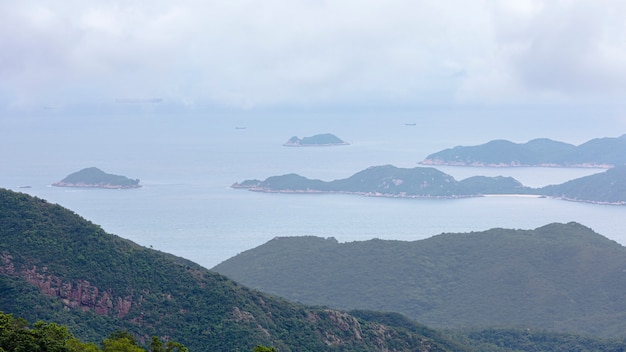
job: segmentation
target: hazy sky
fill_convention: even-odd
[[[46,1],[0,1],[0,106],[4,111],[45,106],[53,107],[109,103],[122,99],[162,98],[164,102],[187,107],[202,105],[249,109],[260,107],[376,106],[467,105],[619,105],[626,100],[626,3],[622,0],[577,1],[545,0],[477,1],[457,0],[335,0],[255,1],[239,0],[217,1],[208,0],[96,1],[70,0]]]

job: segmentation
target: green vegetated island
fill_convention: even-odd
[[[325,134],[318,134],[313,136],[307,137],[301,139],[296,136],[291,137],[288,141],[283,144],[283,146],[290,147],[314,147],[335,146],[339,146],[350,145],[346,142],[334,135],[329,133]]]
[[[481,232],[443,234],[417,241],[374,240],[340,243],[333,238],[305,237],[278,237],[258,247],[240,254],[218,265],[212,269],[247,286],[303,303],[346,309],[372,309],[398,312],[428,325],[442,328],[495,327],[540,328],[556,331],[608,337],[626,337],[626,248],[577,223],[554,223],[532,230],[493,229]]]
[[[61,187],[101,188],[116,189],[122,189],[137,188],[141,187],[139,179],[131,179],[124,176],[109,174],[95,167],[89,167],[73,173],[69,175],[62,180],[51,185]]]
[[[174,340],[192,351],[357,351],[505,352],[522,351],[623,351],[626,347],[623,328],[619,339],[601,338],[611,332],[585,336],[559,333],[526,326],[522,329],[496,328],[474,328],[447,330],[432,329],[400,314],[381,312],[389,297],[380,298],[376,310],[346,310],[304,305],[248,288],[222,275],[182,258],[140,246],[130,241],[103,231],[101,227],[58,205],[21,193],[0,189],[0,347],[6,351],[97,351],[95,344],[102,341],[102,351],[185,351],[168,344]],[[539,255],[522,246],[517,254],[514,244],[534,233],[514,232],[506,244],[510,253],[501,261],[488,262],[482,254],[490,249],[495,252],[498,241],[480,241],[473,247],[463,235],[449,238],[457,255],[449,259],[447,274],[438,278],[426,277],[415,293],[406,292],[405,302],[419,296],[439,293],[440,287],[428,284],[456,280],[464,273],[472,273],[465,282],[490,274],[496,275],[488,287],[502,286],[493,292],[483,291],[482,280],[454,290],[462,298],[460,290],[466,289],[471,296],[479,289],[500,302],[510,298],[495,295],[513,285],[525,284],[528,293],[516,292],[509,304],[524,303],[528,294],[540,303],[553,302],[554,297],[546,294],[544,302],[532,291],[542,288],[546,293],[559,292],[554,305],[541,312],[536,307],[537,317],[564,316],[560,308],[579,306],[582,312],[604,291],[603,308],[598,307],[597,320],[587,319],[588,328],[609,326],[620,317],[623,295],[613,296],[614,292],[623,288],[623,272],[615,273],[620,249],[598,236],[585,240],[586,229],[571,224],[548,226],[535,235],[550,245],[553,237],[570,235],[559,250],[552,247],[538,249],[547,255],[538,264],[531,260]],[[368,280],[365,284],[345,288],[344,295],[370,297],[376,291],[384,290],[393,295],[397,286],[415,279],[428,267],[432,273],[447,265],[435,257],[440,245],[430,247],[418,266],[387,266],[390,256],[399,259],[412,255],[401,251],[386,257],[378,250],[371,251],[367,260],[358,255],[329,258],[330,252],[319,247],[342,247],[332,240],[302,238],[310,243],[311,254],[322,257],[301,257],[301,262],[284,273],[289,278],[306,263],[336,265],[338,259],[347,267],[334,266],[335,272],[348,283]],[[296,239],[278,239],[266,244],[288,250],[273,257],[274,264],[282,264],[301,252]],[[550,282],[547,277],[560,276],[564,282],[580,271],[581,291],[562,292],[560,284]],[[364,269],[375,270],[363,275],[345,276],[342,270],[353,270],[354,260],[362,261]],[[472,308],[462,301],[449,303],[448,310],[458,309],[464,319]],[[397,271],[403,278],[393,282],[381,279],[377,274],[382,270]],[[314,287],[328,272],[323,270],[308,277],[312,280],[299,288]],[[484,261],[466,268],[475,247],[484,248],[474,256]],[[539,269],[553,273],[546,277],[525,270],[536,264]],[[615,288],[605,290],[603,283],[611,279]],[[479,305],[473,308],[477,316],[487,307]],[[594,275],[598,266],[605,266],[603,275]],[[584,292],[598,290],[595,295],[583,298]],[[429,304],[420,302],[419,309],[428,310]],[[554,265],[550,268],[543,267],[547,259]],[[579,254],[575,250],[582,243],[586,244]],[[338,292],[330,285],[329,296]],[[447,295],[431,298],[441,302]],[[342,299],[331,306],[343,305]],[[276,268],[270,265],[266,274]]]
[[[562,184],[536,188],[526,187],[512,177],[496,177],[476,176],[458,181],[448,174],[431,167],[400,168],[390,165],[367,168],[345,179],[330,181],[311,179],[295,174],[270,177],[262,181],[257,179],[247,180],[233,184],[233,188],[262,192],[297,193],[339,193],[386,197],[421,198],[457,198],[509,194],[543,196],[575,201],[621,205],[626,204],[626,166],[618,166],[597,174],[582,177]]]
[[[526,143],[519,144],[506,140],[494,140],[484,144],[475,146],[459,146],[437,152],[426,157],[421,163],[425,165],[483,166],[496,167],[531,166],[556,167],[597,167],[606,168],[621,165],[626,165],[626,134],[616,138],[601,138],[593,139],[578,146],[545,138],[532,140]]]

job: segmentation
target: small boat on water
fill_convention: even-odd
[[[405,126],[416,126],[416,123],[405,123]]]

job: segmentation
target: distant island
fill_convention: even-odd
[[[626,205],[626,166],[618,166],[600,173],[580,178],[557,185],[535,188],[525,186],[514,178],[499,176],[495,177],[477,176],[458,181],[451,176],[432,167],[400,168],[390,165],[370,167],[345,179],[326,181],[311,179],[295,174],[268,177],[265,181],[253,179],[235,183],[231,187],[237,189],[246,189],[259,192],[288,193],[338,193],[385,197],[412,198],[460,198],[510,194],[541,197],[548,197],[574,201],[601,204]]]
[[[124,176],[109,174],[95,167],[89,167],[73,173],[69,175],[62,180],[51,185],[58,187],[69,187],[92,188],[123,189],[138,188],[142,186],[139,183],[139,179],[130,179]]]
[[[312,180],[296,174],[291,174],[270,177],[263,181],[257,180],[247,180],[233,184],[231,188],[246,189],[254,191],[288,193],[343,193],[376,196],[412,198],[455,198],[480,196],[486,194],[528,193],[529,189],[511,177],[492,177],[476,176],[458,182],[451,176],[431,167],[401,168],[389,165],[371,167],[359,172],[348,178],[331,181]]]
[[[337,146],[348,145],[350,144],[344,141],[332,134],[328,133],[324,134],[318,134],[313,136],[307,137],[301,139],[296,136],[291,137],[283,146],[292,147],[310,147],[333,146]]]
[[[424,165],[482,166],[497,167],[536,166],[543,167],[590,167],[609,168],[614,166],[626,164],[626,134],[616,138],[601,138],[593,139],[578,146],[545,138],[532,140],[526,143],[520,144],[505,140],[493,140],[485,144],[474,146],[459,146],[443,150],[428,156],[420,163]]]

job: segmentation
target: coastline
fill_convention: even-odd
[[[486,194],[464,195],[441,196],[425,195],[409,195],[405,193],[396,194],[392,194],[376,192],[358,192],[336,191],[304,190],[274,190],[265,188],[249,187],[244,187],[233,185],[229,188],[236,189],[245,189],[249,191],[263,193],[292,194],[332,194],[355,195],[367,197],[393,198],[408,199],[461,199],[470,198],[489,197],[493,198],[500,197],[527,198],[546,198],[562,200],[572,202],[600,205],[622,206],[626,205],[626,201],[614,202],[608,202],[576,199],[572,198],[552,196],[537,194]]]
[[[578,168],[591,169],[595,168],[602,169],[610,169],[616,166],[615,165],[609,164],[596,164],[592,163],[572,164],[559,164],[555,163],[535,164],[507,163],[494,163],[472,162],[471,163],[465,162],[450,162],[434,159],[425,159],[417,164],[432,166],[448,166],[471,167],[509,168],[539,167],[550,168]]]
[[[81,188],[89,188],[112,189],[130,189],[141,188],[141,185],[126,185],[104,184],[98,184],[78,183],[74,183],[56,182],[51,185],[57,187]]]
[[[231,188],[236,189],[246,189],[249,191],[263,193],[301,194],[332,194],[355,195],[370,197],[393,198],[420,199],[458,199],[482,197],[485,196],[481,194],[471,195],[460,195],[444,196],[422,195],[410,195],[405,193],[395,194],[375,192],[359,192],[337,191],[304,190],[274,190],[265,188],[243,187],[233,185]]]
[[[287,143],[283,144],[283,146],[288,147],[323,147],[342,146],[346,146],[350,145],[349,143],[345,142],[343,143],[339,143],[319,144],[305,144]]]

